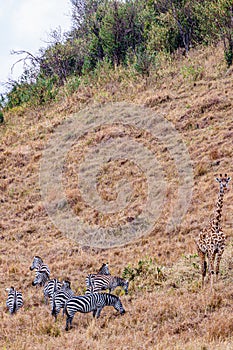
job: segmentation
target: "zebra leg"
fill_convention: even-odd
[[[65,330],[67,331],[72,328],[72,323],[73,317],[71,316],[67,316],[66,322],[66,326]]]
[[[54,320],[56,323],[57,319],[57,314],[56,310],[52,310],[52,314],[51,312],[52,316],[54,316]]]
[[[55,301],[53,301],[52,306],[52,308],[51,315],[54,316],[56,315],[56,306]]]
[[[58,313],[57,309],[55,309],[53,314],[54,318],[54,321],[57,322],[57,319]]]
[[[68,331],[69,329],[70,318],[68,315],[66,321],[66,326],[65,330]]]
[[[103,307],[98,307],[96,311],[96,318],[99,318],[101,311]]]
[[[93,317],[97,316],[96,315],[97,309],[93,310]]]

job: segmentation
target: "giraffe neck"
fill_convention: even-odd
[[[220,223],[221,219],[222,211],[223,202],[224,192],[223,188],[220,188],[220,189],[216,206],[216,211],[215,209],[214,217],[212,223],[213,228],[216,230],[218,230],[220,227]]]

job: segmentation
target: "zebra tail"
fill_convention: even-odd
[[[56,317],[56,310],[55,299],[53,295],[52,300],[52,308],[51,315]]]
[[[16,300],[14,300],[12,312],[11,314],[14,315],[12,314],[16,313],[16,309],[17,303],[16,305]]]
[[[65,301],[62,314],[63,318],[66,313],[66,316],[68,316],[67,307],[66,309],[67,303],[67,302],[69,299]]]

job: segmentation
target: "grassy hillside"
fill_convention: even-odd
[[[227,70],[222,55],[222,47],[211,47],[190,52],[189,57],[177,56],[173,62],[165,59],[159,70],[146,79],[120,68],[100,72],[98,76],[81,83],[77,91],[71,96],[61,92],[60,100],[54,105],[32,110],[15,109],[5,114],[5,124],[0,125],[0,267],[0,318],[0,349],[106,349],[190,349],[233,349],[232,284],[233,280],[232,269],[233,237],[232,228],[233,198],[232,183],[224,199],[223,216],[223,227],[228,239],[221,265],[221,273],[212,295],[208,285],[202,291],[200,283],[201,278],[194,240],[200,230],[208,221],[214,209],[219,186],[214,180],[215,175],[226,172],[233,177],[233,119],[232,115],[233,101],[233,70]],[[172,122],[185,144],[191,157],[194,175],[194,182],[192,199],[182,225],[166,233],[166,223],[177,196],[177,179],[173,161],[164,157],[161,151],[145,132],[141,133],[140,140],[159,156],[169,184],[165,207],[151,234],[123,247],[108,249],[91,248],[87,245],[81,247],[73,240],[60,232],[51,221],[45,209],[41,196],[39,178],[42,153],[57,127],[73,113],[87,107],[120,101],[147,107]],[[49,309],[43,302],[43,290],[33,288],[31,283],[35,274],[28,270],[34,255],[41,255],[52,271],[51,277],[69,278],[76,294],[83,294],[85,287],[85,278],[88,273],[97,271],[102,263],[108,261],[111,274],[121,275],[126,267],[125,276],[134,278],[130,283],[128,296],[117,289],[127,313],[122,317],[111,308],[105,308],[98,320],[93,320],[91,315],[76,314],[71,332],[65,332],[65,321],[60,314],[56,325],[51,317]],[[75,168],[82,158],[89,145],[96,145],[100,140],[107,144],[109,135],[115,133],[111,125],[103,125],[97,132],[85,134],[69,152],[63,179],[68,200],[74,212],[99,225],[107,225],[112,222],[107,216],[102,221],[87,208],[78,190]],[[137,172],[129,162],[124,169],[125,176],[134,175],[134,179],[135,207],[124,213],[126,217],[138,212],[145,198],[145,182],[142,175]],[[114,164],[107,169],[107,174],[101,174],[98,190],[105,200],[114,199],[114,186],[123,174],[116,172],[119,164]],[[8,314],[5,304],[7,293],[4,289],[13,285],[24,294],[24,306],[13,318]],[[137,137],[134,130],[128,130],[128,136]],[[140,175],[141,181],[135,180]],[[122,220],[116,216],[115,221]]]

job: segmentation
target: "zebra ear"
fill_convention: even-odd
[[[221,182],[221,178],[220,180],[217,176],[215,179],[215,180],[220,183]]]
[[[227,179],[228,183],[231,179],[231,177],[228,177]]]

